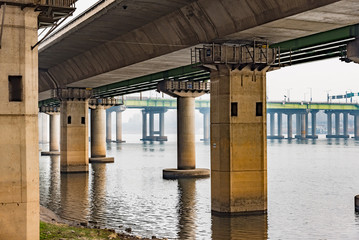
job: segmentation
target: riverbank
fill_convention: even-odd
[[[146,240],[154,239],[161,240],[152,235],[152,238],[143,238],[136,236],[130,235],[131,229],[124,229],[128,233],[122,232],[117,232],[112,229],[101,229],[94,223],[79,223],[63,219],[58,216],[50,210],[40,205],[40,240],[68,240],[72,239],[91,240],[139,240],[137,239]]]

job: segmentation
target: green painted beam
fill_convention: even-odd
[[[159,107],[163,107],[171,109],[176,109],[177,107],[177,100],[175,99],[147,99],[143,100],[129,99],[130,100],[125,100],[124,103],[125,104],[127,108],[136,108]],[[195,108],[209,108],[210,106],[210,101],[208,100],[196,100],[195,103]]]
[[[332,30],[300,38],[286,41],[278,43],[271,45],[272,48],[280,48],[281,52],[286,51],[292,51],[311,47],[325,44],[338,41],[341,41],[353,38],[359,37],[359,24],[355,24],[357,25],[353,25]]]
[[[298,102],[284,102],[286,103],[280,102],[267,102],[267,109],[270,110],[304,110],[308,109],[317,110],[345,110],[350,111],[359,110],[359,105],[357,104],[351,104],[331,103],[312,103],[302,102],[304,103]]]

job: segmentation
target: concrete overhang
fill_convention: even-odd
[[[353,0],[297,0],[293,1],[281,0],[270,0],[266,1],[258,0],[219,0],[175,1],[163,0],[131,1],[127,0],[121,1],[110,0],[101,2],[47,40],[39,49],[39,63],[40,93],[55,87],[95,87],[191,64],[190,48],[198,44],[216,42],[232,42],[237,43],[261,39],[274,43],[286,41],[354,24],[359,23],[359,1]]]

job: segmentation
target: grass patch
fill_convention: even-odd
[[[40,240],[57,240],[64,239],[68,240],[72,239],[85,240],[114,240],[131,239],[129,238],[125,238],[121,237],[117,234],[108,230],[100,229],[93,229],[77,227],[72,227],[67,225],[61,224],[53,224],[42,222],[40,222]]]

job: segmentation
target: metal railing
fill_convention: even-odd
[[[38,5],[52,6],[59,7],[75,7],[75,2],[78,0],[35,0],[34,3]]]

